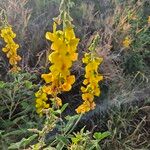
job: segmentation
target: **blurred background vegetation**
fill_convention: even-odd
[[[100,36],[100,40],[97,49],[98,55],[104,57],[104,63],[99,67],[105,79],[101,85],[102,93],[100,97],[96,98],[97,105],[96,109],[86,114],[81,120],[76,130],[78,130],[84,126],[89,130],[100,131],[110,131],[112,135],[109,139],[102,141],[102,149],[128,150],[134,150],[139,149],[146,150],[150,149],[150,88],[149,84],[150,74],[150,22],[147,21],[150,14],[150,0],[72,0],[72,6],[70,14],[72,16],[76,34],[80,39],[80,43],[78,49],[79,55],[79,59],[73,66],[72,71],[76,76],[77,80],[70,92],[61,95],[64,103],[69,103],[69,106],[63,115],[75,113],[75,109],[81,102],[81,94],[79,90],[83,77],[84,69],[81,62],[82,55],[87,49],[94,36],[98,32]],[[20,44],[19,53],[22,58],[20,65],[22,68],[22,75],[12,76],[8,73],[9,67],[8,61],[4,53],[0,50],[0,123],[0,149],[6,149],[10,144],[19,140],[16,136],[23,137],[30,135],[27,129],[32,128],[41,127],[43,120],[37,117],[34,106],[34,93],[42,83],[40,79],[40,74],[46,72],[49,65],[47,57],[50,52],[50,44],[45,38],[45,33],[52,30],[53,18],[59,14],[59,10],[60,0],[0,0],[0,8],[5,9],[8,17],[8,21],[17,35],[16,42]],[[131,44],[129,48],[125,48],[122,43],[128,35],[132,40]],[[0,38],[0,49],[5,45]]]

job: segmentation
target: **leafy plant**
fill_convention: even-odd
[[[10,74],[6,76],[7,81],[0,81],[0,108],[0,121],[1,119],[0,129],[2,130],[1,135],[1,143],[2,147],[7,147],[11,142],[19,140],[19,136],[21,137],[25,136],[30,132],[27,132],[28,127],[29,128],[37,125],[36,120],[34,104],[34,90],[37,86],[32,83],[34,79],[35,81],[35,76],[32,75],[28,73],[22,73],[18,74]],[[31,120],[32,117],[32,122]]]
[[[66,108],[67,104],[66,104],[59,110],[51,110],[53,109],[46,110],[46,118],[42,130],[34,129],[29,129],[29,131],[31,131],[37,134],[38,134],[38,140],[37,137],[35,141],[39,140],[38,141],[38,142],[32,145],[32,141],[28,140],[32,139],[33,135],[35,138],[35,134],[34,134],[27,139],[23,139],[18,143],[13,143],[11,147],[21,146],[19,147],[23,149],[24,143],[25,141],[26,145],[29,144],[30,141],[30,148],[31,146],[33,150],[42,149],[50,149],[48,148],[59,150],[65,149],[72,150],[82,150],[86,149],[95,150],[100,150],[100,142],[104,139],[110,136],[110,132],[102,132],[104,133],[99,132],[95,132],[92,137],[92,133],[87,130],[85,132],[85,128],[83,128],[78,132],[77,133],[73,132],[75,128],[79,122],[81,118],[81,115],[67,116],[63,119],[61,118],[61,114]]]

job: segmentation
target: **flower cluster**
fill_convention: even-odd
[[[99,81],[103,80],[103,76],[102,75],[98,73],[98,66],[102,63],[103,59],[95,56],[91,53],[87,53],[84,55],[84,59],[83,57],[82,61],[85,65],[86,63],[85,70],[85,78],[83,82],[84,86],[81,87],[82,94],[83,104],[80,105],[76,110],[77,113],[84,113],[94,109],[95,108],[94,97],[95,96],[99,96],[100,94]]]
[[[44,109],[49,108],[49,104],[47,104],[47,102],[48,98],[46,93],[45,93],[40,89],[39,91],[35,93],[36,99],[37,97],[36,102],[36,106],[37,110],[36,110],[38,114],[41,114],[41,111],[44,107]]]
[[[129,36],[125,37],[125,38],[123,42],[123,46],[126,48],[129,48],[132,42],[131,38]]]
[[[17,50],[19,47],[19,45],[15,43],[13,39],[16,37],[16,34],[13,32],[11,27],[10,26],[6,26],[8,27],[3,27],[5,28],[1,29],[1,33],[0,34],[1,36],[4,40],[6,44],[6,46],[1,50],[6,53],[6,55],[9,60],[10,65],[12,65],[12,69],[11,70],[12,72],[16,72],[20,70],[20,69],[17,64],[19,63],[17,62],[21,60],[21,57],[17,54]]]
[[[54,24],[53,27],[53,33],[49,32],[46,33],[46,39],[50,40],[52,43],[51,48],[53,51],[49,56],[49,60],[51,63],[52,64],[49,69],[50,71],[50,73],[46,74],[42,74],[41,78],[42,77],[45,80],[46,84],[41,88],[42,92],[52,97],[51,100],[56,106],[60,106],[62,104],[61,99],[57,97],[58,94],[64,91],[68,91],[71,89],[72,85],[75,81],[75,76],[73,75],[71,75],[70,70],[71,67],[73,62],[77,60],[78,53],[77,55],[76,51],[77,47],[79,40],[79,39],[75,37],[75,34],[73,28],[69,27],[67,27],[62,30],[56,30],[57,26],[55,22]],[[39,103],[39,100],[36,100],[37,105],[36,106],[38,114],[40,109],[41,110],[40,113],[44,107],[45,109],[46,107],[47,106],[42,104],[43,99],[41,98]],[[40,103],[43,105],[38,105]]]

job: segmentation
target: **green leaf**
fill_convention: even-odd
[[[99,132],[95,132],[93,136],[95,139],[100,141],[109,136],[110,136],[110,132],[107,131],[103,133]]]
[[[58,150],[56,148],[49,146],[43,149],[44,150]]]
[[[18,117],[12,121],[15,125],[16,124],[20,121],[24,119],[24,118],[27,116],[23,115]]]
[[[0,81],[0,89],[4,88],[5,84],[3,81]]]
[[[13,149],[17,149],[24,148],[29,144],[31,143],[29,142],[31,142],[39,135],[35,134],[33,135],[26,139],[27,138],[23,138],[20,142],[14,143],[11,144],[8,148],[9,150]]]
[[[28,81],[27,82],[26,80],[25,85],[27,89],[31,89],[33,87],[32,82]]]
[[[8,137],[12,135],[15,136],[13,135],[18,135],[23,134],[27,132],[26,130],[15,130],[13,131],[8,133],[2,136],[7,137]]]
[[[76,144],[80,141],[81,141],[83,137],[81,136],[83,135],[76,135],[76,137],[71,138],[72,142],[75,144]]]
[[[56,140],[58,140],[59,143],[57,144],[56,148],[57,150],[61,150],[65,147],[63,146],[67,146],[69,143],[69,139],[68,141],[67,137],[61,135],[57,135]]]
[[[64,148],[64,144],[61,142],[59,142],[56,147],[56,150],[62,150]]]
[[[68,121],[65,127],[64,132],[66,133],[73,128],[74,125],[76,120],[79,119],[80,116],[79,115],[75,115],[73,116],[67,116],[65,117]]]
[[[88,148],[89,146],[88,150],[101,150],[100,143],[99,145],[99,140],[90,140],[90,141],[87,145]]]
[[[22,101],[24,102],[21,102],[22,109],[26,109],[29,105],[26,101]]]
[[[69,140],[64,136],[60,135],[57,135],[56,139],[60,142],[61,142],[65,145],[69,144]]]
[[[67,108],[68,104],[69,103],[67,103],[63,105],[61,109],[61,113]]]
[[[54,114],[54,115],[61,114],[61,109],[60,111],[59,109],[55,111]]]

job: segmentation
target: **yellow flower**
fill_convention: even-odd
[[[48,100],[47,94],[42,91],[44,90],[40,89],[39,91],[35,93],[36,99],[36,103],[35,107],[36,105],[36,110],[39,115],[42,115],[43,114],[42,110],[45,109],[49,108],[50,107],[49,103],[48,105],[46,101]]]
[[[95,107],[95,103],[94,102],[90,103],[89,101],[84,101],[84,103],[77,108],[76,111],[79,115],[80,113],[83,114],[89,111],[94,109]]]
[[[100,90],[97,86],[93,91],[93,93],[95,96],[99,96],[100,94]]]
[[[64,31],[65,38],[69,41],[69,40],[74,39],[75,39],[75,34],[73,28],[66,27]]]
[[[85,87],[81,86],[81,90],[83,94],[84,93],[88,91],[87,90]]]
[[[64,44],[62,39],[58,38],[60,39],[57,39],[52,43],[51,48],[52,50],[57,51],[61,51],[63,47],[64,48],[65,48],[65,44]]]
[[[43,92],[48,94],[49,95],[53,94],[52,93],[52,89],[51,86],[43,86],[42,88]]]
[[[83,82],[84,85],[87,85],[89,82],[88,78],[87,80],[86,78]]]
[[[53,42],[51,46],[51,49],[57,51],[62,51],[62,49],[66,49],[69,52],[75,52],[76,49],[79,41],[79,39],[75,37],[75,36],[73,28],[68,28],[68,27],[63,31],[60,30],[56,31],[56,25],[54,22],[53,29],[53,33],[49,32],[46,33],[46,39],[47,39]]]
[[[37,99],[36,102],[36,106],[35,104],[36,108],[36,112],[41,116],[43,115],[43,109],[47,109],[51,106],[49,104],[45,104],[47,103],[41,100],[42,99]]]
[[[92,102],[94,100],[94,96],[92,94],[88,93],[84,93],[83,95],[82,93],[82,98],[85,102],[86,101]]]
[[[53,33],[49,32],[47,32],[45,36],[46,38],[47,39],[51,41],[55,41],[54,34],[55,36],[57,26],[55,22],[54,21],[53,28]]]
[[[62,85],[62,91],[70,91],[71,89],[71,84],[65,83]]]
[[[49,83],[53,81],[53,78],[52,73],[48,73],[50,74],[42,74],[41,77],[42,78],[44,79],[46,83]]]
[[[1,30],[1,37],[3,38],[8,37],[12,38],[12,39],[16,37],[16,34],[13,32],[11,27],[9,26],[10,27],[6,27]]]
[[[150,16],[148,16],[148,23],[150,26]]]
[[[79,39],[75,37],[75,34],[73,28],[67,27],[66,26],[64,33],[66,41],[67,44],[71,46],[69,47],[73,47],[73,49],[76,49],[77,45],[78,45]]]
[[[37,102],[36,107],[41,107],[43,104],[43,100],[39,98],[37,99],[36,100],[36,104]]]
[[[66,80],[68,80],[66,82],[72,85],[75,81],[75,76],[73,75],[69,76],[68,76]]]
[[[62,100],[58,97],[55,98],[56,104],[58,107],[61,106],[62,106]]]
[[[93,64],[92,63],[88,63],[85,68],[86,73],[90,73],[93,72]]]
[[[14,42],[12,38],[7,35],[7,36],[4,37],[4,41],[7,43],[11,43],[10,44]]]
[[[78,57],[78,53],[72,53],[74,54],[70,54],[70,57],[72,61],[76,61]]]
[[[58,62],[59,58],[60,60],[60,56],[59,52],[54,52],[50,54],[49,57],[49,61],[52,63]]]
[[[61,86],[63,91],[70,91],[71,88],[73,83],[75,82],[75,76],[73,75],[69,76],[66,78],[66,79],[65,83]]]
[[[58,71],[58,70],[57,66],[53,65],[52,64],[49,68],[49,69],[55,78],[56,77],[61,73]]]
[[[10,72],[17,72],[21,70],[21,68],[15,65],[10,69]]]
[[[9,62],[11,65],[17,64],[17,62],[21,60],[21,57],[18,55],[12,55],[12,57],[10,57]]]
[[[83,103],[83,104],[79,106],[76,110],[76,111],[79,115],[80,113],[83,114],[86,112],[90,111],[90,109],[89,105]]]
[[[126,48],[129,48],[132,42],[131,38],[127,36],[127,38],[126,36],[123,42],[123,46]]]
[[[5,47],[1,49],[3,50],[2,51],[6,53],[7,51],[8,53],[9,49]]]
[[[35,93],[35,95],[36,97],[45,101],[48,100],[47,96],[46,92],[45,94],[42,90],[39,90],[39,91]]]
[[[83,59],[82,57],[82,62],[86,64],[90,62],[91,61],[91,57],[89,56],[92,54],[86,53],[85,52]]]
[[[35,95],[36,97],[40,97],[40,96],[42,93],[42,91],[40,90],[36,92]]]

